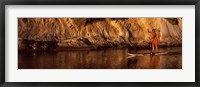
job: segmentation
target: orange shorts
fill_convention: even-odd
[[[158,45],[158,41],[156,38],[154,40],[153,38],[152,45]]]

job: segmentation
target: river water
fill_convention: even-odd
[[[165,48],[159,49],[159,52],[167,52],[167,54],[153,55],[148,55],[149,52],[150,54],[150,50],[145,49],[141,50],[127,49],[129,48],[118,49],[110,48],[102,50],[75,50],[55,51],[19,51],[18,54],[18,69],[182,69],[182,47],[173,47],[171,48]],[[135,54],[144,54],[139,56],[135,56],[128,58],[128,53]]]

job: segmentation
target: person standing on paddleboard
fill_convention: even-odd
[[[151,45],[152,51],[152,52],[156,53],[154,52],[158,52],[158,40],[157,36],[158,36],[156,32],[156,29],[152,29],[152,31],[150,32],[148,28],[148,32],[151,33]]]

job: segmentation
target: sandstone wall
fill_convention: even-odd
[[[60,47],[100,47],[111,46],[109,47],[115,46],[119,47],[128,46],[138,47],[149,46],[150,39],[150,35],[148,32],[148,30],[156,29],[159,40],[159,45],[166,46],[170,46],[181,45],[182,43],[182,18],[147,18],[95,18],[97,19],[91,18],[19,18],[18,21],[18,37],[19,43],[25,39],[27,40],[42,41],[58,41],[57,45]]]

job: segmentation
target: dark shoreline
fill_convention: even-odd
[[[138,44],[121,43],[108,45],[109,44],[105,44],[101,46],[99,45],[91,45],[91,44],[86,46],[82,45],[78,46],[68,46],[64,47],[58,46],[59,41],[39,41],[23,39],[23,40],[18,41],[18,50],[21,51],[25,50],[40,51],[57,51],[74,50],[102,50],[110,48],[117,49],[121,49],[125,48],[137,50],[144,49],[151,49],[151,43],[138,45]],[[182,44],[161,44],[157,46],[160,48],[177,47],[182,47]]]
[[[145,46],[147,47],[136,47],[126,46],[124,47],[100,47],[102,48],[98,47],[100,48],[86,47],[60,47],[45,49],[46,50],[42,49],[35,49],[37,50],[29,49],[18,49],[18,51],[81,51],[84,50],[82,51],[87,50],[99,50],[114,49],[123,49],[128,48],[130,50],[140,50],[149,49],[150,51],[150,47]],[[178,47],[182,47],[182,45],[176,45],[174,46],[159,46],[159,48],[167,48]]]

